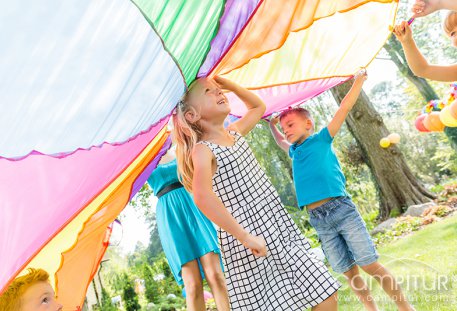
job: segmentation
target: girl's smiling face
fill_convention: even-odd
[[[226,115],[230,112],[230,107],[227,99],[225,95],[219,86],[214,80],[210,79],[198,79],[195,83],[190,92],[190,97],[189,99],[191,104],[200,114],[202,118],[211,118],[219,114]]]
[[[51,285],[47,282],[37,282],[29,287],[24,293],[21,297],[21,306],[20,311],[62,311],[62,304],[58,303],[55,297],[55,293]]]

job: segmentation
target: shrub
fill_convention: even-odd
[[[451,208],[445,205],[436,205],[438,206],[433,206],[428,208],[423,212],[421,216],[423,217],[430,216],[434,216],[443,217],[450,213],[452,210]]]
[[[373,237],[373,240],[376,245],[380,245],[388,243],[392,241],[405,234],[407,234],[417,230],[422,226],[423,222],[422,218],[416,217],[407,216],[405,217],[398,217],[397,222],[393,225],[392,229],[388,231],[383,233],[379,233]]]

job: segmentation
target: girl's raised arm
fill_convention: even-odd
[[[453,0],[416,0],[412,8],[412,12],[414,13],[413,18],[422,17],[430,14],[438,10],[444,9],[453,11],[457,11],[457,1]]]
[[[228,129],[233,130],[239,133],[243,136],[250,132],[259,121],[265,112],[266,107],[262,99],[252,92],[229,80],[221,77],[216,76],[214,79],[216,83],[218,83],[222,89],[225,89],[231,91],[241,99],[247,107],[248,111],[242,118],[235,122],[229,125]]]
[[[404,21],[395,27],[393,32],[402,45],[404,50],[408,65],[415,75],[421,77],[437,81],[448,82],[452,82],[457,80],[457,64],[445,66],[435,65],[429,64],[418,48],[413,38],[411,28],[408,22]]]

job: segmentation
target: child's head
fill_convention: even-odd
[[[207,132],[215,124],[219,124],[223,125],[223,123],[230,111],[227,98],[214,80],[206,78],[200,78],[193,82],[186,93],[178,104],[176,109],[176,113],[173,117],[173,132],[172,136],[176,146],[176,156],[178,164],[178,169],[181,181],[187,190],[191,191],[191,186],[193,174],[192,151],[196,143],[201,140],[203,134]]]
[[[281,113],[279,117],[281,127],[288,142],[293,144],[302,142],[314,132],[314,121],[311,116],[308,110],[300,107],[296,107],[287,110]]]
[[[54,291],[49,282],[49,274],[45,271],[41,269],[30,269],[26,275],[16,278],[7,289],[0,297],[0,310],[5,311],[58,311],[62,310],[62,306],[56,301]]]
[[[449,12],[444,22],[443,28],[447,35],[450,37],[452,45],[457,48],[457,12],[453,11],[452,11],[450,12]]]

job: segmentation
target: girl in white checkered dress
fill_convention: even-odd
[[[339,284],[329,273],[326,267],[311,253],[309,244],[304,238],[283,207],[276,191],[259,165],[242,135],[247,134],[261,118],[265,111],[265,105],[255,94],[226,79],[218,77],[214,79],[199,79],[191,85],[188,92],[178,106],[174,121],[173,137],[177,145],[178,169],[184,186],[194,194],[194,200],[203,213],[219,227],[218,234],[221,251],[223,255],[230,301],[232,310],[303,310],[310,307],[314,310],[337,310],[336,295]],[[230,125],[228,129],[224,129],[223,123],[230,111],[227,99],[220,88],[232,91],[245,102],[248,111],[245,116]]]

